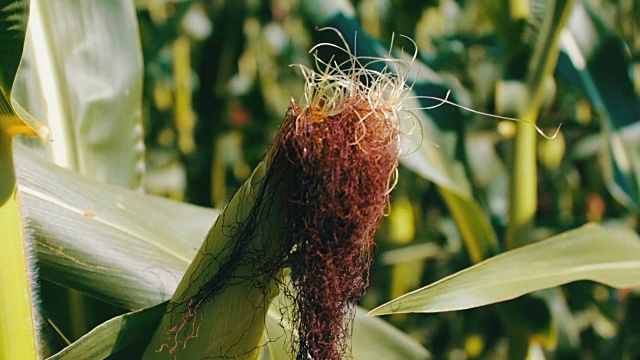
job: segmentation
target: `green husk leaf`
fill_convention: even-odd
[[[267,218],[249,219],[255,206],[264,206],[269,200],[258,201],[264,182],[266,167],[264,162],[257,166],[252,175],[236,193],[221,213],[219,221],[212,227],[199,251],[184,275],[171,300],[173,307],[165,314],[144,354],[144,359],[162,359],[176,357],[199,358],[207,356],[216,357],[232,357],[240,359],[256,359],[262,349],[265,318],[271,301],[279,292],[274,279],[254,267],[239,265],[230,276],[240,279],[247,278],[252,281],[238,281],[222,289],[212,298],[205,299],[201,306],[193,307],[191,302],[198,293],[223,268],[220,259],[230,256],[233,248],[230,244],[240,239],[238,227],[247,221],[261,221],[263,225],[247,246],[258,246],[262,248],[265,256],[278,245],[278,211],[269,212]],[[203,333],[207,336],[191,335]],[[175,328],[184,330],[172,332]],[[264,288],[261,284],[268,284]]]

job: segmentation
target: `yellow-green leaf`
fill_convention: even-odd
[[[0,253],[0,263],[2,267],[0,271],[0,360],[22,359],[27,360],[37,358],[36,335],[34,319],[32,309],[32,289],[30,284],[31,266],[26,242],[23,236],[22,218],[16,186],[12,155],[12,138],[7,134],[0,131],[0,187],[0,245],[2,249]]]

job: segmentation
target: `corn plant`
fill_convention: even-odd
[[[493,2],[484,10],[468,5],[463,9],[486,15],[504,53],[500,78],[484,83],[497,107],[480,111],[469,100],[468,91],[435,56],[427,60],[416,51],[425,43],[394,36],[382,46],[383,31],[371,19],[374,3],[360,0],[358,11],[344,0],[272,5],[274,22],[262,29],[268,35],[280,23],[291,27],[298,12],[308,33],[294,27],[288,50],[297,66],[275,70],[274,50],[260,42],[260,13],[248,2],[222,2],[209,11],[216,25],[205,42],[183,27],[207,11],[208,2],[190,1],[158,5],[127,2],[10,0],[0,4],[0,146],[0,224],[3,268],[0,274],[0,359],[70,358],[417,359],[446,357],[448,351],[460,348],[471,358],[499,354],[503,338],[508,342],[508,357],[582,355],[630,358],[637,356],[636,289],[640,284],[640,242],[631,220],[637,217],[636,143],[631,130],[640,113],[631,77],[620,69],[631,64],[623,43],[587,1]],[[155,175],[142,161],[158,145],[143,134],[173,130],[172,149],[188,173],[186,197],[197,203],[215,203],[225,196],[228,179],[224,162],[232,163],[240,185],[225,205],[215,210],[143,193],[144,178]],[[585,210],[583,219],[564,221],[562,203],[568,177],[593,143],[600,146],[602,180],[622,214],[605,217],[595,209]],[[218,126],[220,144],[241,132],[246,112],[238,103],[271,109],[276,120],[260,129],[271,145],[263,144],[252,172],[247,163],[224,156],[233,147],[213,152],[210,112],[227,105],[234,124]],[[544,122],[556,85],[564,82],[582,93],[602,123],[602,130],[560,154],[572,125]],[[433,224],[418,220],[419,181],[429,181],[446,216]],[[583,316],[587,330],[571,311],[581,288],[564,285],[581,280],[596,282],[594,297],[584,296],[587,308],[602,307]],[[507,142],[507,162],[497,157],[496,129],[477,131],[476,124],[493,124],[494,116],[515,133]],[[558,216],[542,225],[546,188],[537,188],[548,177],[555,179],[552,203]],[[201,89],[194,92],[190,57],[199,43],[202,47]],[[584,346],[591,330],[614,344],[604,348]],[[424,283],[421,271],[433,258],[445,264]],[[415,238],[437,228],[447,245]],[[443,347],[433,340],[449,324],[453,335]],[[255,93],[240,86],[245,76],[260,85]],[[445,4],[423,11],[424,18],[438,21],[433,11],[445,11]],[[172,120],[162,131],[153,120],[160,113]],[[236,48],[233,38],[241,32],[247,48]],[[298,85],[277,87],[277,75]],[[402,20],[417,15],[404,4]],[[170,86],[163,78],[169,52]],[[404,332],[381,320],[384,314]],[[498,332],[481,327],[498,322]],[[303,43],[310,56],[296,52]],[[307,34],[317,46],[300,40]],[[201,193],[197,183],[212,187]]]

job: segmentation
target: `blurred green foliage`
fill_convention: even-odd
[[[300,101],[301,80],[289,64],[310,62],[306,53],[318,36],[313,29],[322,21],[310,14],[295,0],[245,1],[138,2],[146,69],[145,114],[147,131],[149,191],[202,205],[219,207],[240,186],[260,159],[285,112],[290,98]],[[513,115],[513,103],[527,100],[501,98],[495,84],[524,77],[528,57],[534,52],[546,4],[542,2],[494,1],[434,1],[364,0],[351,2],[363,31],[388,48],[393,35],[405,34],[415,40],[420,60],[440,75],[460,102],[481,111]],[[508,333],[526,333],[524,351],[535,352],[534,344],[551,358],[607,358],[615,354],[629,358],[637,357],[637,331],[630,323],[625,310],[638,296],[636,292],[614,291],[592,283],[575,283],[561,288],[554,298],[542,294],[528,297],[545,317],[521,302],[499,308],[485,308],[438,315],[394,315],[390,320],[427,346],[437,358],[491,358],[505,356]],[[567,42],[560,41],[562,50],[553,81],[545,89],[546,94],[537,124],[550,134],[562,123],[561,133],[553,140],[538,138],[537,211],[529,235],[534,241],[590,221],[619,221],[637,226],[635,199],[623,200],[615,190],[633,173],[616,172],[608,178],[602,166],[619,167],[615,154],[608,157],[600,150],[612,120],[585,86],[585,71],[597,79],[608,66],[606,61],[580,69]],[[432,183],[406,168],[401,169],[390,212],[378,234],[379,246],[370,288],[362,303],[371,307],[471,265],[446,201]],[[454,128],[474,194],[500,239],[497,251],[506,247],[503,236],[508,220],[509,171],[515,123],[461,114],[462,118],[448,119]],[[630,119],[621,124],[627,151],[637,153],[638,92],[640,88],[640,6],[636,1],[577,1],[569,25],[579,29],[591,26],[587,21],[595,21],[598,33],[582,38],[592,49],[582,54],[587,62],[601,50],[600,37],[621,45],[622,52],[603,55],[627,68],[626,77],[609,77],[609,82],[594,84],[605,94],[618,88],[632,89],[631,94],[612,93],[619,99],[630,99],[624,106]],[[436,146],[447,141],[424,133],[424,146]],[[179,100],[183,91],[194,100],[188,109]],[[181,76],[187,76],[192,87],[183,89]],[[578,11],[587,12],[591,18],[576,19]],[[562,316],[570,318],[571,325],[557,323]],[[176,45],[184,40],[190,45],[185,48]],[[517,307],[525,308],[513,319]],[[404,42],[405,52],[414,50]],[[190,69],[177,69],[177,63]],[[563,305],[554,305],[548,298]]]
[[[538,137],[530,124],[492,119],[445,105],[432,110],[414,109],[420,125],[416,138],[409,135],[389,213],[377,234],[378,249],[371,274],[371,284],[360,305],[370,309],[464,269],[484,259],[529,242],[535,242],[594,221],[632,234],[638,231],[640,131],[640,3],[633,0],[524,1],[512,0],[468,1],[352,0],[135,0],[140,42],[116,57],[126,64],[128,85],[114,91],[109,103],[87,117],[102,130],[96,114],[133,120],[127,127],[111,124],[123,135],[110,138],[122,145],[121,137],[132,136],[125,146],[97,147],[98,152],[114,150],[125,158],[118,163],[112,154],[95,163],[123,169],[98,172],[116,178],[122,174],[127,186],[136,188],[143,175],[146,192],[198,205],[220,208],[242,185],[262,158],[291,100],[302,102],[303,79],[290,64],[311,64],[308,50],[319,41],[336,41],[315,30],[318,26],[338,27],[357,55],[385,56],[391,47],[395,53],[419,51],[412,80],[414,96],[444,96],[449,89],[455,102],[482,112],[521,117],[551,134],[563,123],[556,139]],[[162,305],[116,317],[120,313],[165,301],[197,246],[211,212],[88,184],[77,176],[59,189],[45,187],[47,176],[65,180],[65,176],[29,161],[33,173],[23,170],[26,206],[35,208],[29,230],[37,240],[42,279],[80,290],[121,308],[106,308],[102,302],[88,303],[98,311],[83,320],[89,328],[109,318],[88,342],[78,343],[75,350],[117,351],[103,348],[135,345],[142,352],[144,338],[154,326]],[[640,357],[640,292],[636,289],[614,289],[598,283],[582,281],[528,294],[513,300],[475,309],[429,314],[394,314],[385,318],[423,345],[438,359],[520,359],[634,359]],[[61,315],[73,318],[74,301],[59,294],[52,283],[43,282],[42,292],[47,351],[54,353],[67,345],[71,326]],[[37,118],[46,113],[47,103],[35,107],[27,71],[14,96]],[[108,69],[121,69],[118,62],[103,61],[115,50],[99,44],[115,44],[106,30],[91,49]],[[531,173],[514,171],[522,165],[516,151],[523,130],[533,145],[525,157]],[[108,243],[98,255],[80,247],[89,236],[95,207],[102,222],[87,244]],[[70,88],[91,78],[93,62],[87,59],[88,72],[67,68]],[[91,8],[67,1],[68,9],[59,11],[89,27],[94,23],[73,12]],[[514,208],[533,199],[525,208],[532,216],[514,231]],[[114,18],[91,14],[115,27],[131,3],[121,2],[123,12],[104,10]],[[137,90],[141,92],[145,148],[137,144],[139,116]],[[147,267],[165,244],[162,271],[147,274]],[[52,57],[63,63],[75,53],[53,45]],[[126,101],[131,111],[114,116],[109,110]],[[135,16],[131,16],[122,32],[135,31]],[[606,227],[587,227],[577,231],[606,233]],[[181,212],[175,225],[164,209]],[[120,202],[100,205],[108,193]],[[115,78],[103,69],[98,71],[107,83]],[[64,110],[72,113],[82,106],[70,102]],[[140,90],[138,73],[144,70],[144,87]],[[136,164],[144,152],[146,171]],[[79,98],[95,88],[77,90]],[[101,336],[112,339],[100,348]],[[399,34],[409,36],[415,43],[399,38]],[[416,106],[434,105],[423,99]],[[626,264],[637,271],[637,261]],[[126,257],[116,251],[130,249]],[[141,44],[143,65],[137,51]]]

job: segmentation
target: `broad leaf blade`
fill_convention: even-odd
[[[35,238],[42,278],[72,288],[125,308],[138,309],[164,301],[170,297],[204,237],[217,215],[216,211],[176,202],[116,187],[105,185],[54,165],[21,146],[16,148],[16,171],[29,231]]]
[[[613,229],[593,224],[589,224],[578,229],[564,233],[543,241],[516,249],[491,258],[430,285],[407,294],[391,301],[371,311],[368,315],[378,315],[414,312],[437,312],[467,309],[486,305],[515,298],[527,293],[568,283],[579,280],[591,280],[619,288],[635,287],[640,286],[640,240],[636,234],[629,230],[617,228]]]
[[[72,0],[50,1],[39,0],[32,3],[32,17],[29,30],[30,46],[25,53],[25,64],[35,76],[20,78],[23,87],[31,89],[20,100],[31,114],[43,114],[55,141],[47,144],[54,162],[62,166],[73,169],[105,183],[131,188],[141,188],[144,169],[144,150],[141,111],[143,74],[141,49],[135,9],[131,1],[124,0],[102,1],[76,1]]]

